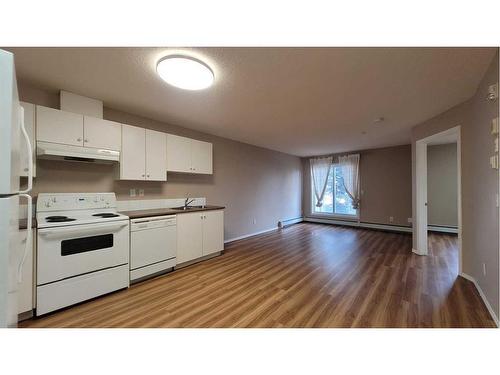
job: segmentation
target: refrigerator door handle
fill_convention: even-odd
[[[24,137],[26,144],[27,148],[28,160],[28,185],[26,190],[19,191],[20,194],[25,194],[31,191],[32,187],[33,179],[33,157],[32,146],[29,137],[25,128],[24,113],[24,108],[20,105],[20,123],[21,131]],[[31,216],[31,210],[28,216]]]
[[[27,200],[27,234],[25,247],[18,268],[18,283],[22,283],[22,275],[23,267],[27,257],[28,252],[32,246],[32,235],[33,231],[32,226],[32,197],[27,194],[19,194],[20,197],[25,197]]]

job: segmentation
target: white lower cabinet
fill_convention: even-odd
[[[181,214],[177,214],[177,264],[181,264],[214,253],[224,250],[223,235],[224,228],[223,219],[223,210],[214,210],[212,211],[205,211]]]
[[[223,237],[224,219],[224,214],[223,210],[216,210],[212,211],[207,211],[203,213],[202,225],[203,227],[203,241],[202,254],[203,256],[222,251],[224,247]]]
[[[35,230],[33,230],[33,235],[29,244],[28,245],[28,252],[22,270],[22,278],[20,283],[18,286],[18,314],[29,312],[34,308],[34,297],[33,299],[34,291],[34,261],[33,263],[34,255],[33,239],[35,238]],[[21,244],[21,251],[24,251],[24,246],[26,243],[28,230],[20,230],[19,232]]]

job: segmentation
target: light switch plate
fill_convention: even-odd
[[[130,189],[130,197],[136,197],[136,189]]]
[[[498,83],[492,85],[490,85],[488,89],[488,97],[490,100],[494,100],[497,99],[499,94],[498,89]]]
[[[492,135],[495,135],[499,133],[499,117],[492,119],[491,131]]]
[[[139,188],[138,193],[140,197],[144,197],[144,189],[140,189]]]

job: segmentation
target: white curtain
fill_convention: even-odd
[[[327,184],[329,174],[332,168],[333,157],[324,157],[322,158],[318,158],[310,159],[311,172],[311,176],[313,181],[313,187],[316,198],[317,203],[316,204],[317,207],[321,207],[323,204],[323,199],[325,192]]]
[[[343,157],[339,157],[339,165],[342,171],[343,179],[344,186],[348,195],[349,195],[352,200],[352,205],[354,209],[358,209],[360,200],[359,199],[359,166],[360,154],[351,154]]]

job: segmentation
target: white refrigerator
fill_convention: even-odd
[[[19,102],[15,72],[14,57],[12,53],[0,49],[0,327],[17,327],[17,290],[22,277],[21,271],[31,241],[32,233],[31,225],[32,211],[31,197],[28,193],[32,186],[32,151],[29,139],[24,126],[24,112]],[[20,197],[27,200],[28,238],[24,245],[20,240],[19,231]],[[27,189],[20,190],[20,153],[27,153],[29,162]]]

